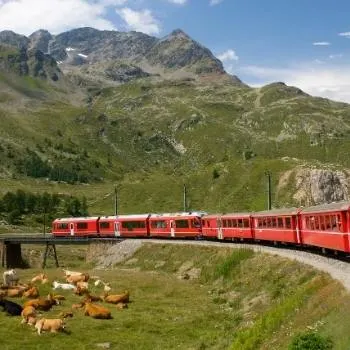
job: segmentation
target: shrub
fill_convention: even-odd
[[[329,350],[333,348],[333,341],[328,337],[321,336],[321,335],[314,332],[307,332],[305,333],[301,333],[296,335],[293,339],[288,349],[291,350]]]

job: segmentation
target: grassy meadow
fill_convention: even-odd
[[[114,305],[102,303],[112,311],[113,320],[97,320],[84,316],[81,310],[74,311],[74,317],[66,319],[67,333],[37,335],[32,327],[20,324],[20,317],[10,317],[0,312],[0,336],[2,349],[98,349],[100,343],[108,343],[111,349],[232,349],[243,350],[264,349],[274,350],[287,349],[294,336],[301,332],[313,330],[324,336],[330,336],[336,349],[342,350],[350,347],[350,335],[347,331],[350,324],[350,317],[347,311],[350,306],[350,297],[339,283],[332,280],[328,275],[318,272],[307,266],[277,256],[255,253],[249,249],[199,247],[146,243],[131,258],[111,268],[103,270],[94,269],[95,261],[85,261],[86,247],[58,247],[58,259],[63,266],[88,272],[112,283],[112,293],[119,293],[128,289],[132,298],[128,309],[118,310]],[[23,255],[31,264],[31,268],[18,271],[22,281],[27,281],[40,271],[41,258],[39,246],[24,248]],[[62,311],[69,310],[71,305],[80,301],[82,297],[76,296],[70,291],[56,291],[66,296],[67,300],[47,313],[45,317],[55,317]],[[54,268],[52,259],[46,271],[51,280],[63,281],[61,269]],[[51,289],[49,285],[39,285],[41,295],[46,295]],[[101,288],[91,285],[92,294],[101,294]],[[21,299],[11,299],[21,303],[25,301]]]

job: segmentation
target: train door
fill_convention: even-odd
[[[74,223],[70,223],[70,235],[73,236],[74,236]]]
[[[116,237],[120,237],[120,224],[119,222],[115,222],[114,225],[114,233]]]
[[[222,222],[221,218],[218,218],[217,221],[217,231],[218,239],[222,240],[223,238]]]
[[[175,237],[175,222],[174,220],[170,220],[170,229],[171,237]]]

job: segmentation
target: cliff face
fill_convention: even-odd
[[[308,206],[345,200],[349,200],[349,193],[350,177],[348,173],[344,171],[324,169],[320,169],[300,168],[290,174],[291,178],[289,182],[295,183],[295,191],[293,198],[299,205]]]

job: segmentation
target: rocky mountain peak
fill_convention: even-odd
[[[28,47],[27,46],[29,42],[29,39],[26,37],[9,30],[5,30],[0,32],[0,43],[6,44],[18,48]]]
[[[49,49],[48,50],[50,40],[52,40],[53,36],[46,30],[40,29],[29,36],[30,41],[29,45],[29,49],[34,49],[42,51],[44,53],[48,53]]]
[[[189,35],[184,32],[183,30],[179,29],[175,29],[166,37],[169,39],[183,39],[192,40]]]

